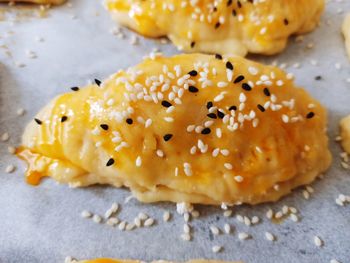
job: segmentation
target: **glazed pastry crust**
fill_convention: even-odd
[[[75,188],[95,184],[109,184],[118,187],[127,186],[138,200],[145,202],[165,201],[210,204],[231,204],[244,203],[255,204],[268,201],[276,201],[297,186],[308,184],[329,167],[331,160],[326,132],[326,110],[303,89],[295,87],[292,80],[279,69],[255,63],[239,57],[232,57],[222,60],[209,55],[192,54],[165,58],[157,55],[126,71],[121,71],[111,77],[100,86],[93,85],[59,96],[46,106],[35,118],[42,121],[40,126],[33,120],[27,127],[23,135],[23,147],[18,154],[29,163],[28,181],[36,185],[42,176],[47,175],[62,183],[67,183]],[[172,104],[172,108],[163,106],[163,100]],[[106,165],[111,157],[116,162],[110,166]],[[108,124],[108,130],[101,129],[101,124]],[[187,73],[196,69],[196,77]],[[164,140],[167,134],[173,135],[169,140]],[[245,76],[244,80],[238,81],[238,76]],[[213,106],[208,108],[208,102],[212,102]],[[61,122],[64,115],[67,119]]]
[[[350,59],[350,14],[347,14],[347,15],[344,21],[342,29],[344,37],[345,37],[345,43],[347,52]]]
[[[229,6],[226,1],[216,1],[217,5],[214,12],[213,0],[201,0],[192,6],[189,1],[183,6],[184,1],[170,0],[165,1],[157,0],[148,1],[130,0],[106,0],[105,4],[114,19],[118,22],[148,37],[156,37],[167,36],[181,50],[192,52],[231,54],[245,56],[248,52],[269,55],[279,53],[285,48],[290,35],[306,33],[314,29],[317,25],[324,8],[324,0],[289,0],[257,1],[253,4],[246,1],[240,1],[241,5],[235,0]]]
[[[349,154],[350,154],[350,115],[341,120],[340,125],[340,135],[342,139],[341,142],[341,144],[344,150]]]
[[[62,4],[67,1],[65,0],[12,0],[13,3],[14,2],[30,3],[37,4],[52,4],[57,5]],[[12,2],[8,0],[7,0],[0,0],[0,2]]]

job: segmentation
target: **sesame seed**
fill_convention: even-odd
[[[151,120],[150,118],[146,120],[145,124],[145,128],[146,128],[150,127],[152,123],[152,118]]]
[[[16,150],[16,148],[12,146],[8,146],[8,148],[7,149],[10,154],[15,154]]]
[[[226,68],[230,70],[233,70],[234,68],[231,62],[229,61],[227,62],[226,63]]]
[[[139,155],[136,159],[135,163],[137,167],[140,167],[142,164],[142,160],[140,156]]]
[[[167,212],[164,212],[163,216],[163,220],[164,222],[168,222],[170,219],[171,215],[169,211],[165,211]]]
[[[206,107],[208,110],[212,107],[213,107],[213,102],[209,101],[211,102],[207,102]]]
[[[315,113],[313,112],[309,112],[306,116],[307,119],[310,119],[314,117],[315,115]]]
[[[19,116],[23,116],[25,112],[26,111],[22,108],[19,108],[17,111],[17,115]]]
[[[173,105],[169,102],[164,100],[161,102],[161,105],[167,108],[171,107]]]
[[[92,217],[92,213],[86,210],[83,210],[81,213],[81,217],[86,218],[91,218]]]
[[[275,241],[275,237],[272,233],[268,232],[265,232],[265,238],[270,241]]]
[[[126,224],[126,223],[127,222],[123,221],[119,223],[118,228],[118,229],[122,231],[125,230]]]
[[[265,109],[262,105],[258,104],[257,106],[258,108],[261,112],[265,112]]]
[[[243,83],[242,86],[243,89],[247,91],[251,91],[252,90],[251,86],[247,83]]]
[[[106,165],[107,167],[113,165],[115,162],[116,161],[112,158],[111,158],[107,161]]]
[[[258,74],[258,69],[254,67],[253,68],[252,66],[248,68],[248,70],[250,74],[255,76],[256,75]]]
[[[219,54],[215,54],[215,58],[219,60],[222,60],[224,58]]]
[[[314,244],[318,247],[319,247],[323,246],[323,242],[320,237],[316,236],[314,236]]]
[[[173,136],[172,134],[167,134],[163,136],[164,141],[166,141],[166,142],[170,140]]]
[[[188,89],[191,93],[195,93],[199,91],[198,88],[197,88],[193,86],[189,86],[189,89]]]
[[[298,222],[299,220],[298,216],[294,214],[290,214],[290,219],[294,222]]]
[[[146,214],[142,212],[141,211],[138,215],[138,218],[141,220],[145,220],[150,217]]]
[[[70,89],[73,91],[79,91],[79,87],[71,87]]]
[[[225,216],[223,217],[230,217],[232,214],[232,210],[228,210],[224,211],[223,215]]]
[[[181,236],[181,238],[185,241],[191,241],[191,235],[188,233],[183,233]]]
[[[183,227],[183,229],[184,233],[185,233],[189,234],[191,230],[189,225],[186,223],[185,223]]]
[[[235,84],[240,82],[244,80],[246,78],[242,75],[239,75],[234,81]]]
[[[268,88],[264,88],[264,90],[263,91],[265,95],[269,97],[270,95],[271,97],[271,94]]]
[[[211,133],[211,129],[209,128],[204,128],[201,132],[201,134],[206,135]]]
[[[8,141],[10,137],[8,133],[6,132],[4,133],[3,133],[1,137],[1,141],[4,142]]]
[[[341,263],[341,262],[335,259],[331,259],[330,262],[331,263]]]
[[[11,164],[6,166],[5,171],[7,173],[13,173],[15,170],[16,169],[14,165]]]
[[[245,240],[251,237],[250,236],[250,235],[244,232],[242,232],[238,234],[238,238],[241,240]]]
[[[234,177],[234,180],[239,183],[243,182],[244,178],[242,176],[238,175]]]
[[[42,125],[42,121],[36,118],[34,118],[35,121],[38,125]]]
[[[223,248],[221,247],[223,246],[221,246],[216,245],[212,247],[212,251],[215,253],[217,253],[221,252]]]
[[[113,218],[109,218],[106,222],[106,224],[113,227],[117,225],[120,221],[118,218],[112,217]]]
[[[208,117],[213,119],[217,119],[217,115],[214,113],[210,113],[206,115],[208,116]]]
[[[95,84],[99,86],[100,86],[102,82],[98,79],[94,79]]]
[[[100,216],[96,214],[95,215],[94,214],[92,218],[93,222],[97,223],[101,223],[102,221],[102,220],[101,216]]]
[[[108,130],[109,128],[110,127],[106,124],[101,124],[100,127],[104,130]]]
[[[224,226],[224,230],[226,234],[230,234],[231,232],[231,226],[230,225],[226,223]]]
[[[126,123],[130,125],[133,124],[133,120],[131,118],[127,118],[126,121]]]
[[[153,218],[149,218],[145,220],[144,225],[144,226],[148,227],[153,225],[154,223],[154,219]]]
[[[199,73],[195,70],[191,70],[191,71],[187,73],[191,76],[197,76],[198,74]]]

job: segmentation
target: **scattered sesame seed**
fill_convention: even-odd
[[[42,121],[36,118],[34,118],[35,121],[38,125],[42,125]]]
[[[315,113],[313,112],[309,112],[306,116],[307,119],[310,119],[314,117],[315,115]]]
[[[217,253],[221,252],[223,248],[221,247],[223,246],[221,246],[216,245],[212,247],[212,251],[215,253]]]
[[[163,220],[164,222],[168,222],[170,220],[171,216],[170,212],[169,211],[165,211],[163,215]]]
[[[224,58],[219,54],[215,54],[215,58],[219,60],[222,60]]]
[[[242,75],[241,75],[237,77],[234,81],[235,84],[240,82],[244,80],[246,78]]]
[[[99,86],[100,86],[102,82],[98,79],[94,79],[95,84]]]
[[[242,86],[243,89],[247,91],[251,91],[252,90],[251,86],[247,83],[243,83]]]
[[[107,161],[106,165],[107,167],[113,165],[115,162],[116,161],[112,158],[111,158]]]
[[[231,232],[231,226],[230,225],[226,223],[225,225],[224,223],[224,230],[226,234],[230,234]]]
[[[219,227],[218,229],[217,227],[212,225],[211,227],[210,225],[210,230],[213,235],[219,235],[220,233]]]
[[[198,88],[197,88],[193,86],[189,86],[188,90],[192,93],[195,93],[199,91]]]
[[[320,237],[316,236],[314,236],[314,244],[318,247],[319,247],[323,246],[323,242]]]
[[[91,218],[92,217],[92,213],[86,210],[83,210],[81,213],[81,217],[86,218]]]
[[[79,91],[79,87],[71,87],[71,90],[74,91]]]
[[[107,131],[109,128],[110,127],[106,124],[101,124],[100,126],[102,129]]]
[[[101,223],[102,221],[102,220],[101,216],[100,216],[96,214],[95,215],[94,214],[92,218],[93,222],[97,223]]]
[[[1,137],[1,141],[4,142],[8,141],[10,137],[8,133],[6,132],[4,133],[3,133]]]
[[[136,159],[135,164],[138,168],[139,167],[142,165],[142,160],[140,156],[139,155]]]
[[[19,116],[23,116],[25,114],[25,110],[23,108],[19,108],[17,111],[17,115]]]
[[[130,125],[133,124],[133,120],[131,118],[127,118],[126,121],[126,123]]]
[[[166,141],[166,142],[170,140],[173,136],[172,134],[167,134],[163,136],[164,141]]]
[[[154,219],[153,218],[149,218],[145,220],[144,225],[144,226],[148,227],[153,225],[154,223]]]
[[[238,238],[241,240],[245,240],[250,238],[250,235],[244,232],[240,232],[242,233],[238,233]]]
[[[16,167],[14,165],[10,164],[11,165],[7,165],[5,169],[5,172],[8,173],[13,173],[15,171]]]
[[[10,154],[15,154],[16,150],[16,148],[12,146],[8,146],[8,148],[7,149]]]
[[[188,233],[183,233],[181,236],[181,238],[185,241],[191,241],[191,235]]]
[[[223,214],[224,216],[225,217],[230,217],[231,216],[233,211],[231,210],[226,210],[226,212],[225,210]]]
[[[226,64],[226,68],[230,70],[233,70],[234,68],[231,62],[229,61],[227,61]]]
[[[270,241],[275,241],[275,237],[272,233],[268,232],[265,232],[265,238]]]

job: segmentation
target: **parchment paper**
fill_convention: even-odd
[[[9,131],[10,141],[0,143],[0,263],[25,262],[64,262],[66,255],[81,259],[98,257],[137,258],[145,260],[163,259],[172,260],[185,260],[193,258],[240,260],[251,263],[284,262],[328,262],[334,258],[344,263],[350,262],[350,205],[342,207],[335,205],[335,198],[341,193],[350,194],[350,172],[341,168],[339,154],[342,150],[333,140],[338,133],[338,123],[340,118],[350,113],[350,83],[346,81],[350,76],[350,63],[346,55],[340,28],[344,15],[341,10],[350,10],[350,1],[330,1],[320,27],[313,33],[306,36],[304,42],[298,43],[292,38],[286,51],[281,55],[270,58],[255,56],[250,58],[267,63],[287,63],[287,71],[295,73],[297,83],[307,89],[318,99],[329,108],[329,132],[334,162],[324,179],[311,184],[316,190],[309,200],[304,200],[301,188],[275,204],[236,207],[232,218],[224,218],[220,208],[197,206],[201,214],[200,219],[191,222],[193,229],[193,242],[182,241],[180,236],[183,232],[183,217],[175,213],[175,204],[141,204],[135,200],[123,205],[124,200],[130,194],[128,190],[108,187],[91,187],[83,189],[71,189],[64,185],[58,185],[52,180],[44,180],[38,188],[27,185],[24,180],[24,164],[6,151],[8,145],[19,145],[21,134],[25,125],[41,107],[56,95],[68,91],[70,86],[81,86],[94,78],[103,79],[118,70],[139,63],[142,57],[157,47],[167,54],[179,53],[172,45],[162,45],[157,41],[140,38],[139,45],[130,45],[134,33],[123,29],[126,39],[120,39],[109,31],[115,25],[98,0],[71,0],[72,7],[66,5],[54,8],[47,12],[47,18],[36,18],[37,7],[22,6],[20,10],[2,5],[0,28],[0,135]],[[80,212],[85,209],[102,215],[114,201],[122,204],[119,218],[130,221],[142,210],[157,220],[156,226],[125,232],[80,217]],[[275,225],[265,218],[265,213],[270,207],[277,211],[285,204],[295,206],[300,210],[301,222],[297,223],[287,220]],[[210,236],[209,225],[214,224],[222,229],[224,222],[236,227],[232,235]],[[256,226],[248,227],[234,219],[237,214],[250,216],[257,215],[264,221]],[[240,241],[237,237],[237,232],[246,232],[252,235],[252,240]],[[171,211],[173,216],[169,223],[162,223],[162,213],[167,210]],[[320,249],[313,244],[314,235],[319,235],[324,241],[324,246]],[[275,234],[278,241],[270,242],[265,240],[265,230]],[[17,168],[15,172],[10,174],[5,173],[7,164],[14,164]],[[216,255],[210,249],[215,245],[222,245],[225,249]],[[37,59],[30,59],[26,55],[29,49],[37,54]],[[25,116],[16,116],[18,108],[25,108]],[[314,42],[315,47],[310,49],[305,46]],[[336,62],[342,64],[339,71],[335,66]],[[296,63],[302,63],[300,68],[292,67]],[[314,80],[319,74],[323,80]],[[23,62],[26,67],[17,67]]]

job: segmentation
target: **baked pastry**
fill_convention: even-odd
[[[133,0],[105,0],[105,6],[111,13],[113,19],[143,35],[150,37],[168,36],[171,41],[181,50],[193,52],[245,55],[249,52],[254,53],[270,55],[281,52],[285,47],[290,35],[306,33],[314,29],[318,23],[324,8],[324,0],[275,0],[271,1],[223,0],[216,1],[212,0],[181,1],[175,0],[151,0],[147,1]]]
[[[340,123],[340,135],[342,139],[341,142],[341,144],[344,150],[349,154],[350,154],[350,115],[348,116],[343,118]]]
[[[0,0],[0,2],[21,2],[26,3],[43,4],[52,4],[57,5],[62,4],[67,1],[65,0]]]
[[[345,19],[343,25],[342,29],[345,39],[346,48],[350,59],[350,14],[348,14]]]
[[[129,187],[136,198],[144,202],[167,201],[212,204],[258,203],[268,201],[275,201],[296,187],[312,182],[316,176],[327,169],[331,160],[326,132],[326,110],[303,89],[295,87],[290,76],[277,68],[266,66],[238,57],[224,58],[220,56],[194,54],[176,56],[169,58],[153,55],[140,64],[125,71],[120,71],[102,83],[98,80],[93,85],[59,96],[46,106],[25,129],[19,156],[28,162],[27,181],[32,184],[37,184],[42,176],[49,176],[61,183],[67,183],[74,188],[96,184],[106,184]]]

